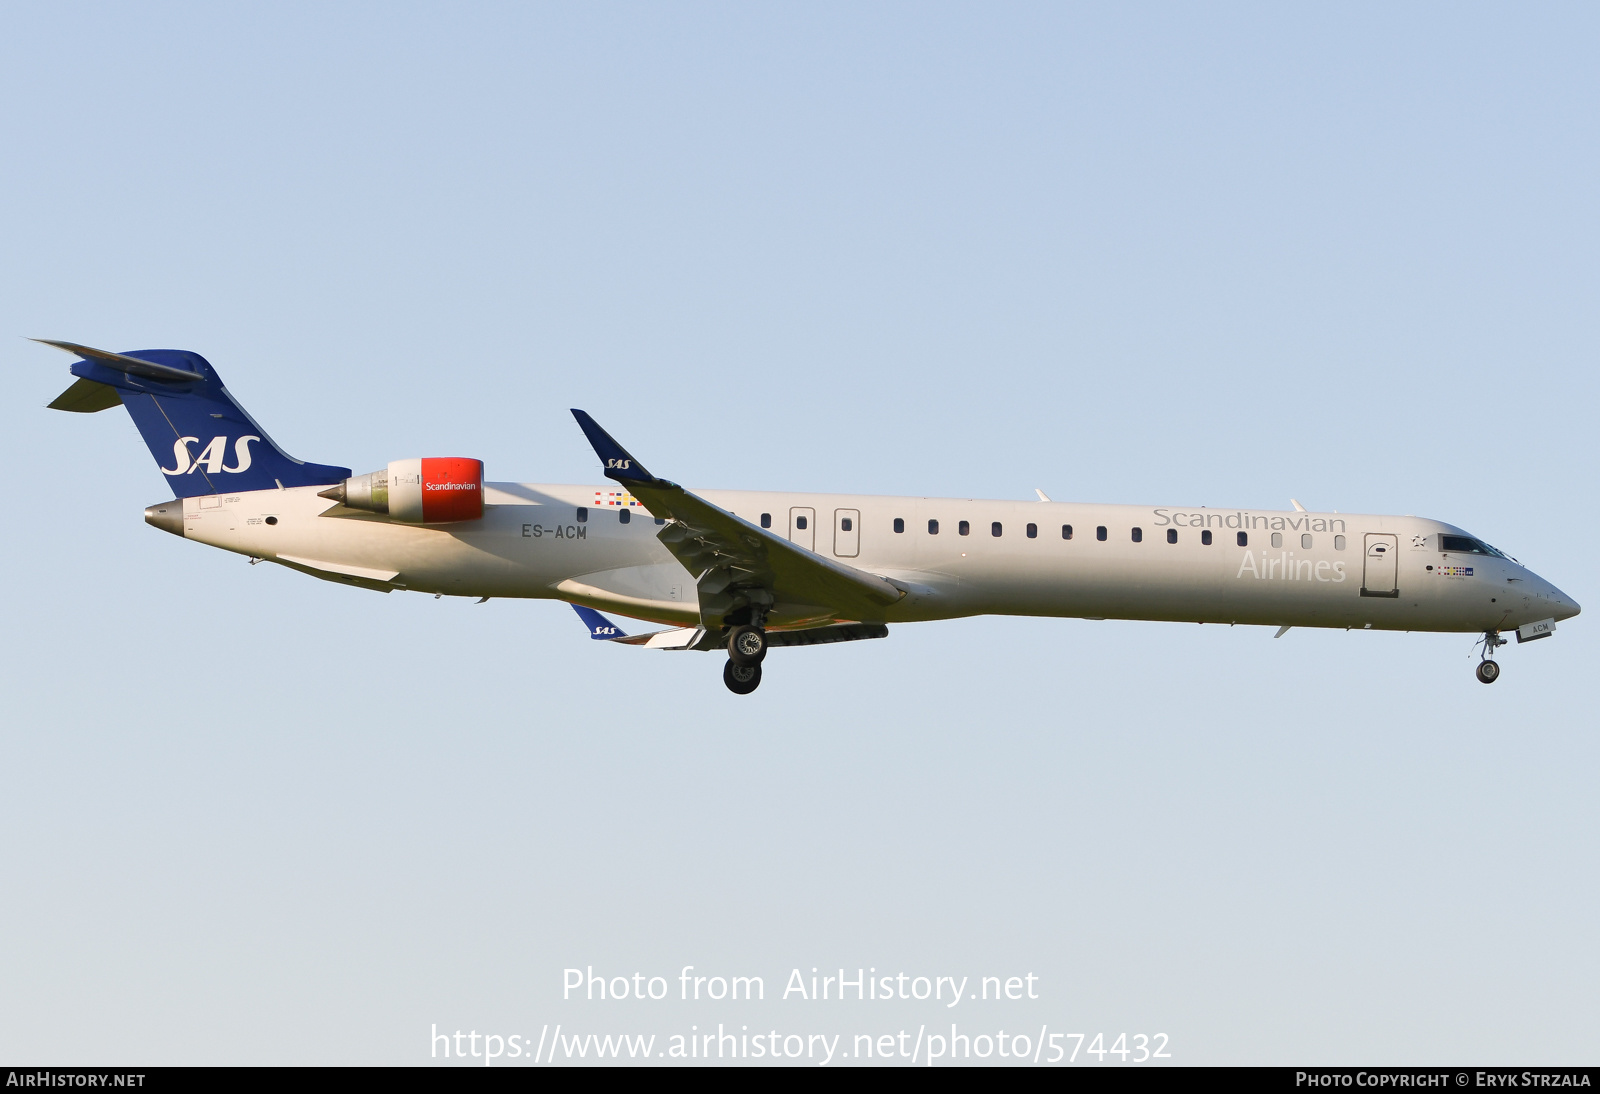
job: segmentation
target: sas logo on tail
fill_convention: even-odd
[[[624,470],[631,469],[631,460],[612,458],[606,460],[606,469],[613,469]]]
[[[261,442],[260,436],[246,435],[238,438],[234,443],[235,466],[226,466],[228,437],[222,436],[214,437],[198,455],[191,454],[188,445],[199,442],[199,438],[191,436],[177,438],[173,445],[175,465],[174,469],[160,468],[165,475],[174,476],[191,473],[203,465],[209,474],[243,472],[251,466],[251,455],[248,442]]]

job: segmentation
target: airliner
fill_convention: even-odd
[[[1507,555],[1457,526],[1418,517],[1308,511],[1295,500],[1291,511],[1065,503],[1028,501],[688,489],[654,474],[581,409],[572,412],[608,480],[601,486],[484,481],[482,461],[463,457],[403,458],[366,474],[290,458],[237,402],[203,356],[180,350],[103,351],[68,342],[39,340],[75,355],[72,385],[48,406],[82,414],[124,405],[175,496],[144,511],[148,524],[175,535],[322,579],[377,591],[408,590],[447,596],[560,600],[573,606],[593,639],[653,649],[725,651],[724,684],[738,695],[757,689],[768,649],[884,638],[893,624],[992,614],[1275,626],[1279,637],[1293,627],[1474,633],[1481,635],[1477,679],[1488,684],[1500,676],[1495,654],[1514,632],[1519,643],[1548,637],[1581,608],[1572,598]],[[662,627],[628,634],[602,611]]]

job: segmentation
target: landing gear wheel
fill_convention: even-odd
[[[758,665],[764,660],[768,647],[764,630],[758,627],[747,625],[740,625],[732,628],[728,643],[730,658],[736,663],[747,666]]]
[[[1477,680],[1485,684],[1490,684],[1496,681],[1500,674],[1500,668],[1496,661],[1486,659],[1479,662],[1476,671]]]
[[[741,664],[731,659],[725,665],[723,676],[725,685],[735,694],[744,695],[754,692],[760,683],[762,672],[759,664]]]

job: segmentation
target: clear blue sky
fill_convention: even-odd
[[[793,966],[1040,976],[1041,1000],[968,1017],[978,1026],[1167,1034],[1179,1062],[1592,1062],[1597,1044],[1595,620],[1582,615],[1549,641],[1506,651],[1492,689],[1472,679],[1471,638],[999,618],[897,628],[887,642],[775,653],[760,693],[730,697],[714,656],[651,654],[593,644],[562,605],[372,595],[177,541],[140,522],[165,487],[125,416],[51,414],[68,359],[24,337],[200,351],[291,453],[364,471],[410,455],[476,455],[492,478],[586,483],[597,469],[566,408],[587,407],[654,470],[692,486],[1087,500],[1419,513],[1468,527],[1594,608],[1599,18],[1589,5],[259,5],[94,5],[10,4],[0,16],[0,329],[10,340],[0,443],[9,476],[0,740],[0,1058],[33,1062],[425,1062],[429,1025],[537,1035],[540,1026],[668,1033],[721,1022],[851,1034],[945,1020],[918,1004],[873,1013],[561,1003],[562,968],[760,973],[774,991]]]

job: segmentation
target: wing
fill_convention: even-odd
[[[890,581],[815,554],[706,501],[675,483],[653,476],[586,413],[575,408],[572,412],[603,463],[606,476],[623,484],[653,516],[669,521],[657,537],[696,580],[703,626],[715,632],[751,610],[767,615],[769,628],[813,626],[838,621],[883,622],[885,609],[906,594]]]

